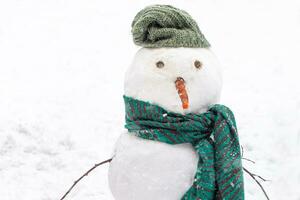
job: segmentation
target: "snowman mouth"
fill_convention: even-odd
[[[177,77],[176,82],[175,80],[175,84],[177,91],[182,103],[182,108],[184,109],[188,109],[189,105],[189,101],[187,92],[185,86],[185,80],[181,77]]]

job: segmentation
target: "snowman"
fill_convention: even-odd
[[[171,6],[163,5],[155,5],[146,7],[136,15],[132,24],[132,33],[135,44],[142,47],[136,54],[131,65],[128,69],[125,78],[125,86],[124,97],[126,113],[126,132],[122,133],[116,145],[113,159],[110,164],[109,173],[109,183],[112,194],[116,200],[160,200],[199,199],[205,200],[222,199],[243,199],[243,183],[239,147],[234,118],[229,109],[220,105],[214,106],[219,102],[222,85],[222,78],[219,64],[215,56],[210,49],[210,45],[198,28],[196,23],[189,14],[184,11]]]

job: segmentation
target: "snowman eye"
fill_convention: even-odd
[[[203,64],[198,60],[195,60],[194,65],[197,69],[201,69]]]
[[[156,62],[156,67],[159,68],[163,68],[164,66],[164,62],[160,61]]]

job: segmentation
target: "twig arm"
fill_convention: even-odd
[[[268,200],[270,200],[270,199],[267,194],[260,182],[254,177],[256,176],[260,178],[265,181],[267,181],[261,177],[257,175],[253,174],[245,168],[243,166],[243,170],[252,177],[259,186],[263,192],[265,196]]]
[[[86,176],[88,176],[89,173],[99,166],[104,164],[107,163],[111,162],[112,158],[108,159],[102,162],[96,164],[81,176],[81,177],[76,180],[75,180],[73,184],[68,190],[60,199],[61,200],[66,199],[64,198],[68,195],[78,182]]]

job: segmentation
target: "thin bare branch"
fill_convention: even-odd
[[[254,164],[255,164],[255,161],[251,160],[252,159],[244,158],[245,157],[241,158]]]
[[[255,174],[252,173],[252,175],[257,177],[263,181],[266,182],[271,180],[268,180],[259,175]]]
[[[96,164],[86,172],[79,178],[77,179],[65,194],[59,199],[61,200],[66,199],[64,198],[68,195],[78,182],[86,176],[88,176],[88,174],[96,168],[103,164],[111,162],[112,158],[108,159],[104,161],[97,164]]]
[[[244,149],[242,145],[241,146],[241,157],[243,157],[244,153]]]
[[[253,174],[244,167],[243,166],[243,170],[251,176],[259,186],[263,192],[265,196],[268,200],[270,200],[270,198],[268,196],[266,192],[261,184],[255,177],[257,177],[262,178],[260,176]],[[264,179],[263,179],[261,180],[266,180]]]
[[[256,163],[252,160],[247,158],[244,158],[244,149],[242,145],[241,146],[241,155],[242,159],[246,160],[253,163],[254,164]]]

